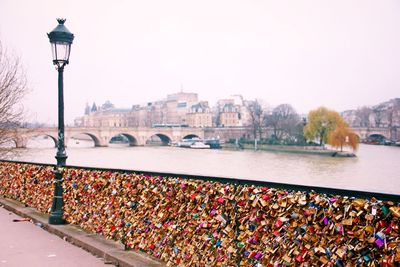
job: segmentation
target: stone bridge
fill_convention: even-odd
[[[371,136],[382,136],[387,139],[389,140],[396,141],[400,141],[400,130],[398,127],[386,128],[364,128],[359,127],[351,129],[358,135],[361,140],[364,140]]]
[[[96,147],[104,147],[109,145],[111,138],[120,134],[126,137],[129,141],[129,146],[144,146],[154,136],[160,138],[163,144],[166,145],[170,142],[178,141],[184,138],[190,138],[195,137],[204,138],[204,131],[200,128],[184,128],[186,127],[178,128],[121,128],[123,127],[115,128],[116,127],[89,128],[67,127],[65,130],[65,143],[67,144],[68,140],[79,135],[86,135],[92,139]],[[13,139],[17,148],[25,148],[29,139],[38,136],[47,136],[54,140],[55,145],[58,139],[58,128],[41,128],[27,129],[21,128],[13,130],[12,139]]]
[[[91,128],[67,127],[65,130],[65,143],[67,144],[69,139],[84,134],[92,139],[96,147],[104,147],[109,145],[111,138],[120,134],[125,136],[129,141],[129,146],[144,146],[154,136],[159,137],[165,146],[170,142],[176,142],[182,139],[194,137],[205,138],[217,138],[224,140],[239,138],[243,136],[247,138],[252,138],[252,131],[250,127],[237,127],[205,128],[176,127],[168,128],[134,128],[112,127]],[[21,128],[19,129],[13,129],[12,137],[17,147],[22,148],[26,147],[28,140],[37,136],[47,136],[54,140],[55,145],[58,139],[58,132],[57,128],[39,128],[29,129]],[[400,133],[397,128],[351,128],[358,135],[361,140],[366,139],[373,135],[380,135],[390,140],[399,141],[400,137]],[[272,129],[267,128],[263,130],[265,137],[269,137],[272,133]]]

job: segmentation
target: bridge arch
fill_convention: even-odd
[[[183,139],[191,139],[196,138],[200,139],[200,137],[198,135],[194,134],[188,134],[184,136]]]
[[[23,140],[16,138],[7,138],[7,140],[4,140],[0,145],[1,148],[9,148],[7,149],[14,148],[25,148],[23,141]]]
[[[38,141],[43,143],[44,140],[49,139],[54,143],[54,147],[57,147],[57,143],[58,143],[57,137],[54,136],[50,134],[43,133],[39,133],[39,134],[28,136],[26,139],[26,147],[31,147],[32,142],[34,141]],[[41,136],[43,140],[41,140],[40,139]],[[33,140],[35,139],[39,139],[39,140]]]
[[[94,146],[96,147],[100,147],[103,146],[101,142],[99,137],[98,137],[94,134],[87,132],[82,132],[78,133],[70,134],[69,139],[71,139],[76,136],[83,135],[89,136],[92,140],[94,142]],[[66,140],[64,141],[68,142],[71,140]]]
[[[146,143],[148,145],[158,145],[167,146],[172,140],[173,139],[169,136],[165,134],[157,133],[151,135],[147,138]]]
[[[127,140],[130,147],[131,146],[137,146],[138,144],[138,139],[133,135],[125,133],[120,133],[116,135],[115,135],[110,139],[109,143],[111,143],[112,139],[118,136],[123,136],[123,138]]]
[[[382,144],[387,138],[383,135],[380,133],[372,133],[367,136],[367,142],[376,143]]]
[[[381,131],[372,131],[368,133],[367,134],[367,138],[371,137],[374,138],[379,138],[390,139],[390,134],[389,132]]]
[[[386,137],[386,136],[380,133],[371,133],[373,134],[369,134],[368,137],[368,138],[377,139],[385,139]]]

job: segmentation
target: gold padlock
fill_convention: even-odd
[[[398,218],[400,218],[400,206],[393,206],[389,208],[390,211],[393,215],[394,216]]]

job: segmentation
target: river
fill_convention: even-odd
[[[219,150],[199,150],[171,147],[133,147],[119,146],[95,148],[81,140],[79,146],[77,141],[69,145],[67,149],[68,158],[67,164],[72,165],[109,168],[114,168],[160,172],[215,176],[267,181],[358,190],[376,192],[400,194],[400,147],[365,145],[361,144],[355,158],[335,158],[317,155],[309,155],[279,152],[254,151],[248,150],[241,151]],[[55,163],[56,148],[41,148],[36,144],[31,144],[31,148],[23,149],[19,160],[41,163]]]

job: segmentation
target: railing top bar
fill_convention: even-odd
[[[125,173],[132,173],[146,175],[167,177],[188,179],[212,181],[226,183],[241,185],[248,185],[263,186],[285,190],[304,191],[309,192],[313,191],[317,193],[363,198],[370,198],[375,197],[376,199],[390,201],[400,202],[400,195],[377,192],[371,192],[355,190],[330,188],[325,187],[301,185],[284,183],[265,181],[241,179],[242,178],[235,178],[219,177],[199,175],[184,174],[157,172],[138,170],[117,169],[111,168],[90,167],[69,165],[65,168],[73,168],[96,171],[107,171]],[[40,163],[22,161],[2,160],[1,158],[0,162],[28,164],[53,167],[57,165],[54,164]]]

